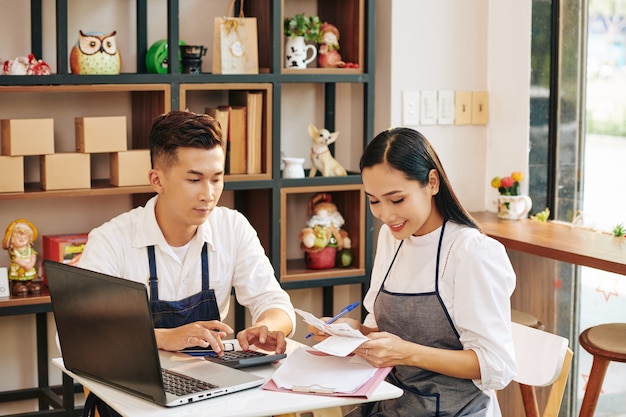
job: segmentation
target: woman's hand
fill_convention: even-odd
[[[321,341],[327,338],[330,335],[322,331],[311,325],[308,325],[308,331],[313,334],[314,340]],[[332,323],[347,323],[351,327],[357,330],[360,330],[361,324],[358,320],[346,317],[343,317]],[[322,317],[321,320],[325,322],[331,319],[330,317]]]
[[[393,366],[403,364],[407,364],[410,350],[408,346],[410,343],[393,334],[385,332],[372,332],[367,336],[371,339],[365,342],[355,349],[354,353],[362,357],[375,367],[380,367]]]
[[[163,350],[174,351],[180,350],[189,347],[199,346],[205,348],[210,346],[217,354],[221,356],[224,350],[222,340],[228,335],[234,333],[233,329],[229,326],[217,320],[211,321],[198,321],[174,328],[159,328],[155,329],[155,334],[158,348]]]

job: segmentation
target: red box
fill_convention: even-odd
[[[79,233],[77,234],[46,235],[42,236],[43,258],[59,262],[61,263],[73,265],[77,263],[87,241],[88,233]],[[44,269],[44,283],[48,285]]]

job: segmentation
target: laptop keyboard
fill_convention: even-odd
[[[162,372],[164,385],[167,392],[180,396],[188,395],[209,389],[216,388],[218,386],[194,378],[176,373],[163,368]]]

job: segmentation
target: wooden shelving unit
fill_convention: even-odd
[[[317,12],[321,20],[333,22],[341,32],[342,57],[346,61],[359,63],[357,69],[336,69],[314,68],[303,70],[285,69],[283,64],[284,40],[282,29],[285,8],[295,0],[265,0],[245,3],[245,16],[256,16],[258,21],[260,73],[255,75],[179,74],[178,66],[172,65],[168,74],[146,74],[142,53],[137,56],[137,73],[99,76],[70,74],[67,62],[67,26],[68,0],[58,0],[57,5],[57,43],[58,66],[56,73],[50,76],[28,77],[0,76],[0,102],[18,97],[36,98],[51,95],[61,104],[68,96],[85,95],[112,96],[132,102],[132,149],[148,148],[147,137],[151,122],[156,115],[174,109],[205,110],[202,103],[223,100],[231,90],[261,90],[264,95],[263,173],[259,174],[226,175],[226,189],[235,192],[236,208],[247,214],[260,234],[281,281],[293,288],[314,287],[335,277],[337,284],[359,282],[366,283],[366,277],[371,265],[371,238],[366,231],[370,229],[371,219],[360,191],[360,174],[352,172],[346,177],[334,178],[315,177],[298,180],[282,180],[280,169],[282,87],[287,84],[302,83],[322,86],[324,107],[324,127],[333,130],[335,126],[336,84],[343,83],[361,85],[363,89],[362,138],[350,138],[365,143],[373,136],[373,93],[374,89],[373,62],[373,0],[317,0]],[[338,186],[337,194],[345,194],[343,204],[350,207],[350,212],[345,214],[354,224],[354,215],[358,217],[358,226],[349,234],[357,245],[356,267],[324,271],[304,271],[296,273],[301,259],[285,259],[286,252],[281,245],[288,234],[298,233],[287,229],[287,212],[284,206],[288,198],[332,190]],[[108,185],[106,179],[93,180],[90,189],[42,191],[37,183],[26,183],[24,193],[0,193],[0,202],[4,200],[132,194],[150,194],[150,187],[116,187]],[[145,21],[148,5],[146,0],[137,0],[137,49],[145,51],[148,45]],[[168,0],[168,44],[177,44],[180,23],[176,18],[179,8],[179,0]],[[32,51],[40,51],[42,47],[41,29],[32,27]],[[37,22],[37,13],[42,13],[41,0],[32,0],[33,22]],[[170,48],[170,59],[177,60],[177,50]],[[39,116],[25,111],[24,118]],[[263,208],[256,202],[259,198],[266,203]]]
[[[205,111],[200,102],[223,99],[232,90],[249,90],[262,91],[264,95],[263,169],[261,174],[227,175],[225,189],[233,192],[235,208],[245,214],[256,229],[283,287],[287,289],[324,288],[324,315],[332,315],[332,288],[336,285],[361,284],[363,295],[367,288],[372,262],[372,217],[367,208],[359,174],[351,171],[347,177],[287,179],[281,179],[281,128],[284,86],[296,84],[314,85],[324,108],[324,128],[334,131],[337,112],[337,84],[348,84],[362,89],[361,102],[353,107],[363,110],[356,120],[358,135],[350,135],[349,140],[361,148],[373,137],[374,103],[374,0],[317,0],[317,13],[322,21],[330,21],[341,30],[341,53],[345,61],[359,63],[356,69],[323,69],[289,70],[284,68],[282,23],[286,7],[297,5],[297,0],[261,0],[245,2],[245,15],[257,17],[259,44],[259,75],[180,74],[177,65],[171,65],[169,74],[148,74],[143,57],[150,44],[147,26],[148,0],[136,0],[137,21],[132,30],[136,30],[137,72],[117,75],[72,75],[69,70],[68,27],[69,1],[56,0],[56,43],[57,67],[50,76],[0,76],[0,108],[13,100],[47,99],[62,107],[66,101],[78,97],[103,98],[111,107],[111,102],[130,103],[131,150],[148,148],[148,132],[154,117],[169,110],[189,108],[194,111]],[[317,192],[330,192],[345,218],[355,252],[354,262],[351,267],[325,270],[307,270],[304,266],[303,256],[288,258],[285,239],[299,232],[289,219],[293,214],[286,210],[287,202],[293,200],[305,201]],[[121,195],[133,195],[133,204],[141,204],[151,192],[150,187],[117,187],[109,185],[107,179],[96,179],[90,189],[43,191],[39,183],[28,181],[23,192],[0,193],[0,211],[5,201]],[[42,55],[42,0],[31,0],[31,50],[37,57]],[[167,36],[169,45],[178,45],[180,23],[178,17],[180,0],[167,0]],[[51,117],[25,108],[20,118]],[[169,62],[178,62],[178,49],[169,48]]]

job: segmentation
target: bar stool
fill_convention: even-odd
[[[593,363],[585,391],[579,415],[579,417],[590,417],[594,414],[608,365],[610,361],[621,362],[626,362],[626,323],[611,323],[593,326],[585,330],[580,334],[579,339],[580,345],[593,356]]]
[[[544,326],[542,322],[541,322],[534,316],[528,313],[513,309],[511,311],[511,321],[516,323],[537,329],[544,330]]]

